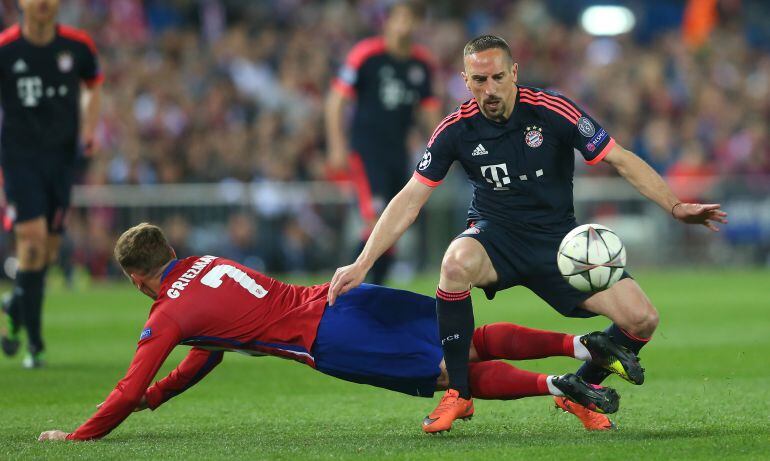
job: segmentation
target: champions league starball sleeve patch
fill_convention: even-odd
[[[423,156],[418,164],[418,170],[422,171],[426,169],[430,166],[432,160],[432,156],[429,150],[426,149],[424,154],[423,155]]]

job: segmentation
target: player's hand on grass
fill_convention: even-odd
[[[335,303],[338,296],[343,294],[360,285],[363,281],[368,271],[356,263],[339,268],[336,270],[331,282],[328,295],[328,303],[330,307]]]
[[[38,442],[49,441],[64,441],[69,434],[65,432],[58,430],[53,430],[47,431],[42,432],[38,438]]]
[[[678,203],[673,206],[671,213],[677,219],[685,223],[692,224],[701,224],[713,231],[718,232],[719,230],[715,223],[727,224],[727,213],[721,210],[721,204]]]

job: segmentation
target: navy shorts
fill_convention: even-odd
[[[42,216],[46,218],[49,232],[60,233],[64,231],[64,220],[70,205],[71,192],[74,176],[73,166],[59,164],[53,165],[43,161],[35,163],[31,162],[8,162],[3,165],[3,178],[7,204],[6,211],[6,221],[10,224],[25,222]]]
[[[557,264],[557,251],[562,239],[569,231],[553,234],[511,229],[485,220],[476,222],[458,237],[472,237],[483,245],[498,275],[498,282],[494,286],[482,287],[488,299],[492,300],[497,292],[518,285],[525,286],[564,316],[585,318],[597,315],[578,307],[594,293],[580,291],[568,284],[560,274]],[[624,271],[621,279],[630,278],[630,274]]]
[[[326,374],[349,381],[371,385],[415,396],[433,397],[443,355],[439,338],[434,298],[410,292],[373,285],[363,284],[338,298],[333,307],[327,307],[319,325],[312,353],[317,369]]]

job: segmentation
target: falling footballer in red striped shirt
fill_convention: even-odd
[[[283,283],[230,260],[209,255],[178,259],[159,227],[144,223],[125,231],[116,244],[115,257],[134,286],[155,301],[140,334],[135,354],[127,372],[92,417],[73,432],[44,431],[38,440],[89,440],[103,438],[134,411],[154,409],[191,388],[218,366],[227,350],[255,356],[269,355],[295,360],[331,376],[358,383],[367,384],[415,396],[431,397],[436,389],[446,390],[447,380],[436,322],[435,298],[375,285],[362,285],[341,298],[333,309],[327,309],[328,284],[306,287]],[[521,370],[498,359],[523,360],[566,355],[580,360],[637,363],[634,355],[619,348],[612,349],[608,335],[598,332],[580,336],[533,329],[506,323],[497,323],[478,328],[466,360],[470,363],[474,397],[506,400],[539,395],[558,395],[608,413],[618,410],[619,397],[613,389],[589,385],[573,374],[549,375]],[[152,380],[172,350],[179,345],[192,346],[188,354],[172,372],[152,385]],[[437,296],[454,299],[468,294],[438,292]],[[463,417],[472,417],[472,405]]]

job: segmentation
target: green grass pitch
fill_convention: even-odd
[[[477,401],[474,421],[457,423],[451,434],[431,437],[421,434],[420,421],[438,400],[416,398],[332,379],[300,364],[275,358],[253,358],[227,353],[223,364],[198,385],[154,412],[136,413],[101,442],[40,444],[34,440],[42,430],[59,429],[70,431],[86,419],[124,373],[147,315],[149,302],[126,283],[94,286],[74,291],[50,286],[45,315],[49,367],[34,372],[20,369],[20,358],[0,361],[0,459],[333,459],[358,457],[368,459],[709,459],[769,459],[770,455],[770,272],[766,271],[644,272],[636,275],[661,313],[661,324],[653,342],[642,353],[648,381],[638,388],[613,377],[608,380],[622,395],[620,412],[614,417],[621,430],[610,433],[587,433],[573,416],[557,412],[547,397],[510,401]],[[606,327],[606,320],[563,319],[526,290],[519,288],[500,293],[494,302],[487,302],[479,290],[473,292],[477,324],[501,320],[542,328],[581,333]],[[574,371],[579,363],[566,357],[517,363],[525,369],[555,373]],[[407,287],[431,295],[435,281],[427,277]],[[186,348],[178,347],[160,373],[167,373],[182,357]]]

